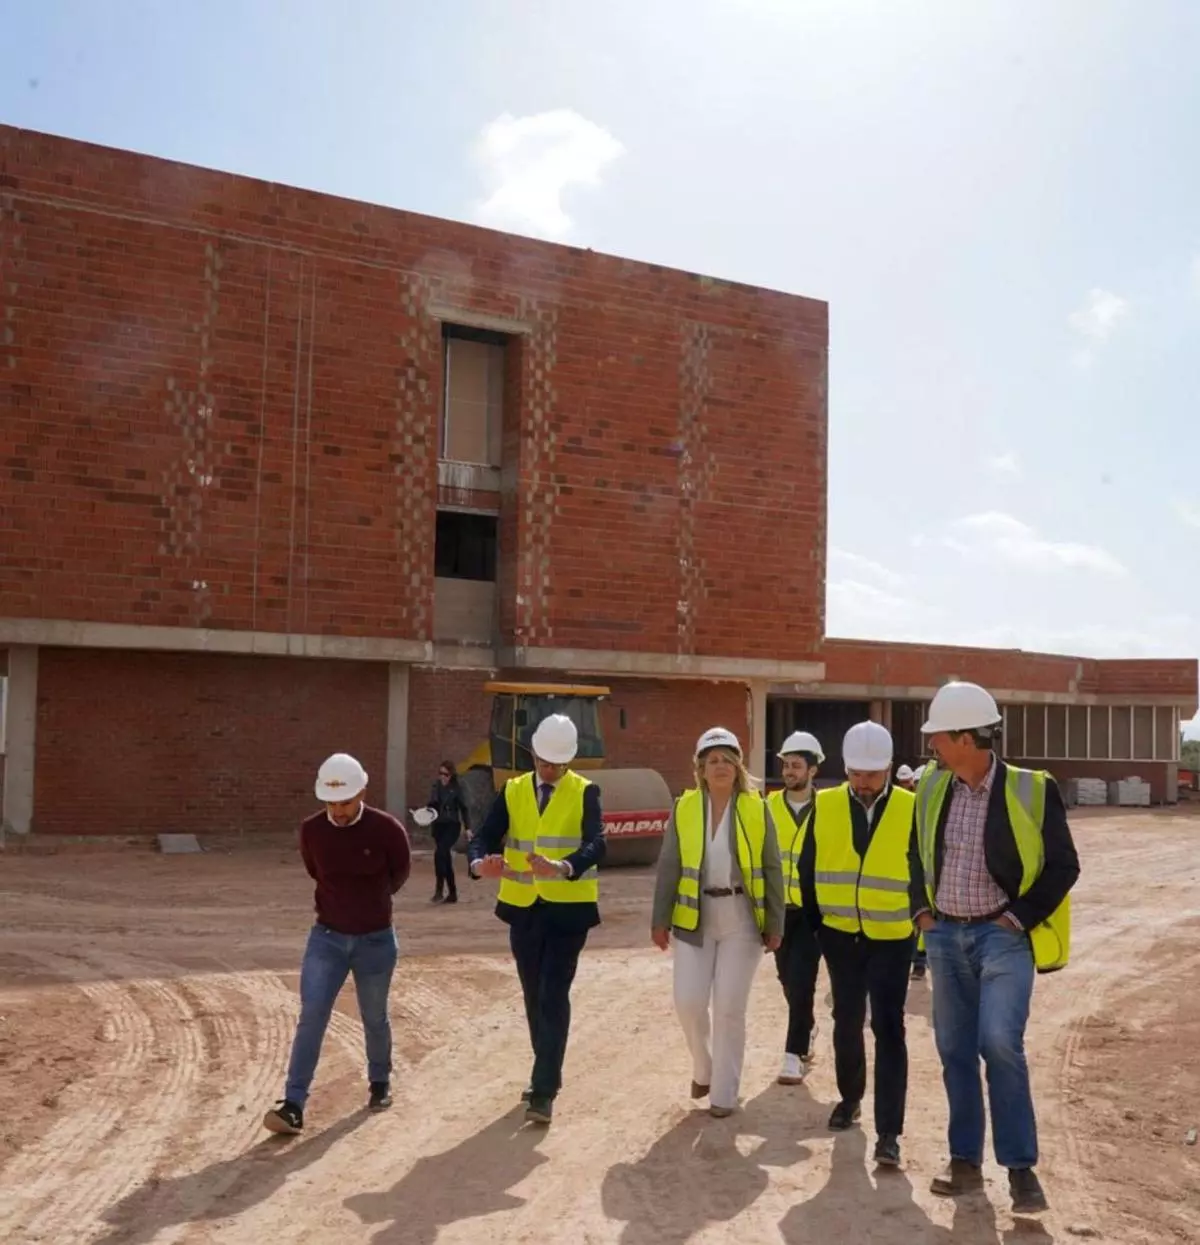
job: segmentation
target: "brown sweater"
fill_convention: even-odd
[[[316,921],[341,934],[354,935],[370,933],[389,927],[392,919],[392,896],[408,880],[411,864],[410,844],[404,826],[390,813],[364,805],[360,819],[354,825],[336,826],[323,810],[306,819],[300,827],[300,851],[307,871],[315,881]]]

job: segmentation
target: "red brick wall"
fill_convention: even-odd
[[[609,765],[614,768],[650,768],[662,773],[673,793],[680,791],[693,782],[692,758],[695,742],[705,729],[722,724],[737,733],[746,752],[750,750],[748,690],[740,684],[674,680],[615,680],[610,682],[612,697],[603,703],[601,719],[608,747]],[[625,710],[626,729],[620,729],[620,710]]]
[[[980,683],[988,688],[1129,698],[1131,703],[1144,696],[1175,696],[1184,705],[1196,702],[1200,665],[1196,660],[1102,660],[1002,650],[828,639],[822,647],[827,682],[835,684],[863,684],[896,687],[936,687],[951,676]]]
[[[12,531],[0,553],[0,615],[429,638],[441,342],[433,303],[516,317],[533,328],[513,353],[511,449],[499,613],[509,643],[788,659],[810,656],[823,630],[827,309],[823,303],[0,127],[0,376],[6,417],[0,424],[0,465]],[[780,512],[810,560],[787,585],[772,560],[750,556]]]
[[[1107,660],[1099,662],[1099,693],[1107,697],[1126,696],[1134,700],[1140,695],[1177,695],[1185,702],[1195,706],[1200,682],[1200,663],[1195,659],[1178,660]]]
[[[359,757],[370,774],[374,801],[384,803],[388,673],[386,665],[342,661],[44,648],[40,650],[34,826],[36,833],[148,834],[177,831],[203,833],[274,831],[291,828],[317,807],[312,786],[319,763],[333,751],[348,751]]]
[[[413,668],[410,675],[409,736],[406,787],[409,807],[417,807],[425,800],[441,762],[448,759],[459,765],[488,734],[491,701],[482,689],[491,676],[486,672]]]
[[[997,689],[1014,688],[1036,692],[1087,691],[1084,685],[1094,663],[1089,659],[1023,653],[1010,650],[992,650],[939,646],[883,643],[830,639],[823,646],[827,682],[899,687],[937,687],[952,675]]]

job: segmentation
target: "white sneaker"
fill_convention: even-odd
[[[804,1082],[807,1070],[800,1056],[792,1053],[785,1054],[781,1071],[778,1077],[778,1083],[784,1085],[798,1085]]]

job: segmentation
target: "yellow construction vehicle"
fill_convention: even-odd
[[[493,799],[510,777],[534,769],[530,741],[538,723],[551,714],[565,714],[577,725],[580,747],[572,768],[587,775],[600,789],[608,848],[606,864],[651,863],[656,860],[673,799],[666,782],[657,771],[646,769],[606,769],[599,703],[611,693],[607,687],[566,684],[510,682],[488,682],[483,689],[493,698],[489,734],[457,768],[472,826],[479,826]]]

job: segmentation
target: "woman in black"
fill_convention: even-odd
[[[438,780],[434,783],[428,803],[437,815],[432,830],[435,846],[435,866],[436,888],[431,903],[457,903],[457,893],[452,852],[462,830],[470,828],[468,811],[461,792],[454,763],[444,760],[439,769]]]

